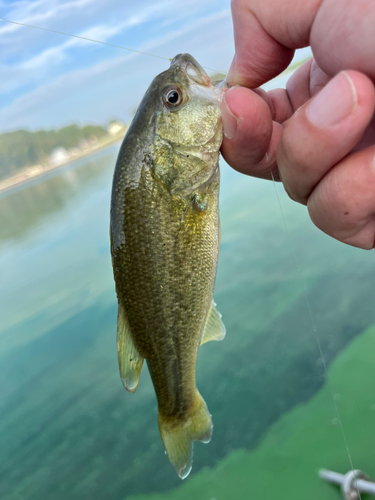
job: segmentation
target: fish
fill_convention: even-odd
[[[171,61],[169,69],[156,76],[143,97],[121,146],[114,172],[111,201],[110,231],[112,260],[116,292],[118,301],[117,342],[120,375],[124,386],[130,392],[136,392],[144,360],[146,360],[156,395],[158,407],[158,425],[167,456],[178,474],[183,480],[192,469],[193,440],[197,440],[207,443],[211,439],[213,424],[206,403],[196,388],[196,360],[200,345],[210,340],[222,340],[225,335],[225,328],[213,298],[220,243],[219,200],[219,151],[223,136],[220,108],[223,90],[212,85],[206,72],[190,54],[179,54]]]

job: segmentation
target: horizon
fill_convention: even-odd
[[[107,131],[108,126],[113,122],[117,122],[122,123],[126,126],[128,126],[130,122],[124,122],[121,120],[116,118],[112,118],[107,121],[103,122],[88,122],[82,123],[72,122],[68,122],[59,126],[51,128],[39,128],[32,130],[29,128],[18,128],[13,130],[7,131],[0,131],[0,135],[11,134],[19,132],[27,132],[32,134],[40,132],[51,132],[53,131],[58,132],[63,129],[71,127],[76,126],[80,129],[89,126],[97,126],[101,127]]]

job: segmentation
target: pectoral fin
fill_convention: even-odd
[[[143,363],[143,359],[138,352],[131,337],[131,333],[125,313],[125,312],[119,301],[118,311],[117,334],[118,360],[121,379],[125,388],[131,392],[136,392]]]
[[[222,315],[220,313],[215,307],[216,304],[213,302],[208,316],[202,338],[201,345],[209,341],[214,340],[218,341],[224,339],[226,331],[225,327],[221,319]]]

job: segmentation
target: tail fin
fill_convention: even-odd
[[[186,478],[190,472],[192,467],[193,446],[192,444],[195,439],[207,443],[210,441],[213,427],[210,413],[209,413],[205,402],[197,390],[195,400],[190,414],[182,421],[178,420],[166,419],[159,413],[158,419],[160,432],[168,458],[181,479]]]

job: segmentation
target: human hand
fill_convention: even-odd
[[[226,92],[222,106],[224,130],[225,135],[222,148],[223,157],[235,170],[257,177],[279,179],[292,199],[307,206],[312,221],[325,233],[345,243],[365,249],[373,249],[375,244],[375,31],[375,3],[371,0],[299,0],[232,0],[232,8],[236,52],[227,79],[232,88]],[[294,50],[310,44],[315,58],[303,64],[288,81],[286,88],[265,92],[257,87],[282,72],[293,58]]]

